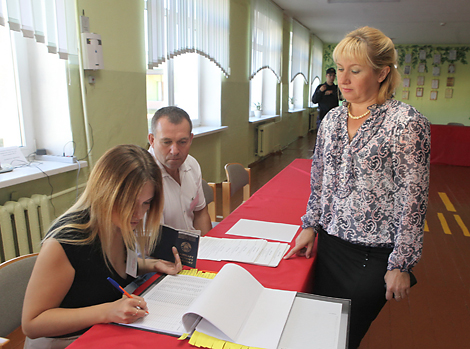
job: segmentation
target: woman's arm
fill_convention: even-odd
[[[94,306],[74,309],[58,308],[73,283],[75,272],[59,242],[54,239],[49,239],[44,242],[36,262],[26,291],[22,317],[22,328],[24,333],[31,338],[57,336],[75,332],[99,323],[118,322],[130,323],[145,315],[147,308],[145,301],[140,297],[135,296],[133,299],[123,298],[117,301]],[[144,310],[139,310],[138,306]]]

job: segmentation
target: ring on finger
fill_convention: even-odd
[[[138,314],[138,308],[135,313],[132,315],[135,316]]]

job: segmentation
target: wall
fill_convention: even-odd
[[[104,64],[104,70],[80,72],[78,62],[70,62],[72,81],[69,91],[72,131],[77,148],[77,156],[82,159],[90,152],[88,160],[91,168],[98,158],[107,150],[116,144],[131,143],[145,147],[147,143],[146,96],[146,68],[143,1],[115,0],[76,0],[78,14],[89,17],[91,31],[102,35]],[[239,162],[246,166],[260,159],[255,154],[256,126],[249,123],[249,72],[251,41],[249,26],[250,20],[250,0],[230,0],[230,76],[222,79],[221,123],[229,128],[224,131],[194,139],[190,152],[200,162],[204,177],[209,181],[218,182],[225,180],[224,165],[229,162]],[[281,115],[277,125],[280,131],[279,147],[283,148],[308,131],[308,110],[295,113],[287,113],[289,45],[290,20],[286,17],[284,32],[283,71],[281,83],[278,88],[278,98],[277,113]],[[35,193],[50,194],[51,189],[46,178],[23,185],[0,190],[0,205],[11,198],[15,200],[22,196],[30,196]],[[76,172],[50,177],[55,192],[76,186]],[[70,193],[65,199],[56,202],[56,214],[60,214],[75,201],[75,193]],[[78,183],[85,183],[88,169],[82,172]],[[88,75],[95,76],[95,84],[88,84]],[[306,93],[304,105],[308,105],[308,97]],[[81,77],[83,81],[83,88],[79,83]]]
[[[451,46],[433,45],[397,45],[399,56],[399,68],[402,78],[410,78],[410,88],[403,87],[403,81],[396,90],[395,98],[413,106],[429,119],[430,123],[439,124],[446,124],[449,122],[458,122],[470,127],[470,89],[470,66],[467,59],[470,58],[470,47],[458,45]],[[329,67],[335,67],[332,57],[332,53],[336,44],[325,44],[323,61],[324,71]],[[458,51],[454,74],[447,74],[449,62],[446,58],[450,49],[457,49]],[[433,76],[433,55],[436,53],[442,53],[441,64],[437,64],[440,68],[440,76]],[[454,77],[455,84],[452,88],[453,92],[452,98],[445,98],[446,86],[447,77]],[[427,72],[422,73],[418,73],[418,66],[421,62],[426,63]],[[419,60],[419,52],[422,48],[427,51],[427,58],[424,60]],[[431,84],[433,79],[439,79],[439,89],[431,89]],[[416,88],[423,87],[423,97],[416,97]],[[424,76],[424,86],[418,86],[417,82],[418,76]],[[437,96],[437,100],[430,100],[430,96],[431,90],[438,92]],[[411,53],[412,61],[406,64],[404,60],[407,53]],[[404,75],[405,65],[409,65],[411,69],[410,74]],[[404,100],[403,91],[409,90],[409,98]],[[323,82],[325,78],[323,75]]]
[[[470,127],[470,66],[467,62],[466,55],[470,56],[468,52],[469,46],[439,46],[435,45],[429,46],[407,45],[409,46],[398,46],[400,54],[399,61],[400,71],[403,78],[410,78],[410,88],[403,87],[403,83],[396,89],[396,99],[400,100],[413,106],[426,116],[431,123],[436,124],[446,124],[449,122],[458,122]],[[448,67],[450,62],[446,59],[449,48],[460,48],[458,56],[459,59],[454,62],[455,68],[455,73],[448,73]],[[442,52],[441,64],[435,65],[440,67],[440,76],[433,76],[433,55],[438,52]],[[428,52],[426,60],[418,60],[419,51],[424,48]],[[425,63],[427,68],[427,72],[419,73],[418,68],[419,63]],[[405,63],[404,58],[404,53],[410,53],[413,60],[409,63]],[[450,87],[446,86],[448,77],[454,77],[454,86]],[[433,89],[431,85],[433,79],[439,80],[439,89]],[[417,84],[418,76],[424,76],[424,86],[418,86]],[[416,97],[416,88],[423,88],[423,97]],[[452,98],[445,98],[446,92],[449,88],[453,90]],[[437,100],[431,100],[430,98],[431,91],[437,91]],[[404,75],[405,65],[409,65],[411,69],[410,74]],[[405,99],[403,95],[403,91],[409,91],[409,99]]]

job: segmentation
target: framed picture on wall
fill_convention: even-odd
[[[455,79],[454,77],[448,77],[447,80],[446,86],[451,87],[455,86],[454,85]]]
[[[427,56],[426,50],[420,50],[419,53],[419,60],[426,60]]]
[[[440,67],[436,66],[434,67],[433,68],[433,76],[439,76],[440,74]]]
[[[417,79],[417,84],[418,86],[422,86],[424,85],[425,77],[423,76],[418,76]]]
[[[418,72],[420,73],[424,73],[426,68],[426,65],[424,63],[420,63],[418,66]]]
[[[408,78],[404,78],[403,81],[403,87],[410,87],[410,79]]]
[[[402,100],[408,100],[409,98],[409,90],[403,90],[402,93]]]
[[[405,56],[405,63],[411,63],[412,57],[411,53],[407,53]]]
[[[431,88],[434,89],[438,89],[439,87],[439,79],[432,79],[432,81]]]
[[[449,63],[448,69],[448,73],[450,74],[454,74],[455,72],[455,64],[451,63],[450,65]]]
[[[441,55],[439,54],[434,54],[433,59],[433,64],[441,64]]]
[[[423,90],[425,90],[421,87],[418,87],[416,90],[416,97],[423,97]]]
[[[457,53],[455,49],[454,50],[450,50],[448,55],[448,59],[452,61],[456,60],[457,56],[456,58]]]
[[[410,65],[406,65],[404,68],[404,73],[405,75],[409,75],[411,71],[411,67]]]
[[[430,96],[430,100],[437,100],[437,97],[438,91],[431,91]]]
[[[451,88],[447,88],[445,91],[445,98],[452,98],[453,94],[453,89]]]

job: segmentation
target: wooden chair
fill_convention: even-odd
[[[231,212],[231,199],[239,190],[243,189],[243,202],[247,200],[251,195],[251,170],[238,163],[229,163],[225,165],[227,181],[222,183],[223,209],[223,218],[227,217]]]
[[[5,337],[10,340],[3,348],[22,348],[25,340],[25,336],[22,331],[21,326],[21,321],[23,302],[27,285],[29,281],[38,253],[34,253],[17,257],[4,262],[0,266],[0,337]]]
[[[211,220],[211,222],[216,222],[216,184],[214,183],[209,183],[203,179],[202,180],[202,186],[206,203],[209,213]]]

